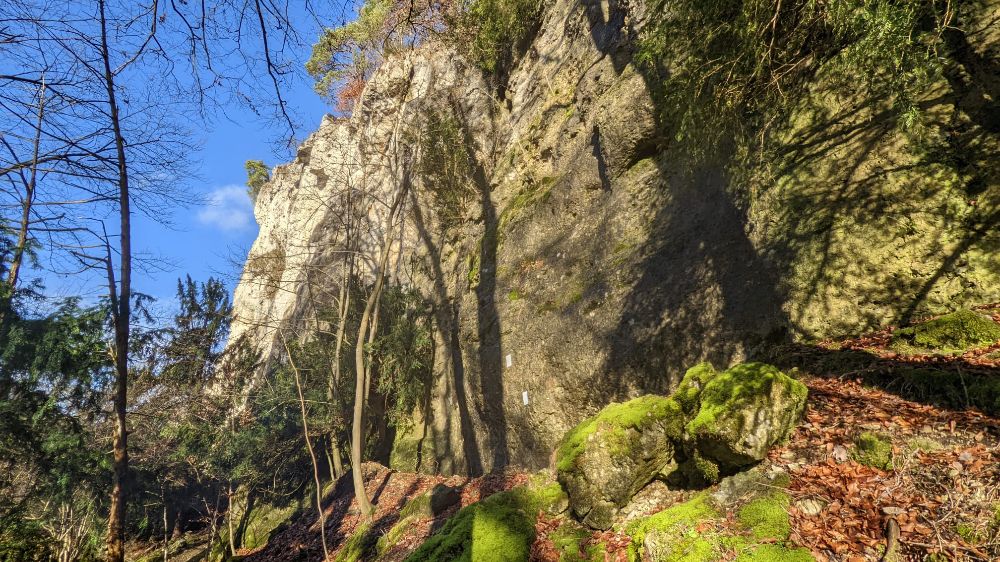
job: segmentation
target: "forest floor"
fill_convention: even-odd
[[[972,411],[951,411],[906,400],[887,392],[865,387],[856,381],[804,377],[811,395],[805,418],[787,444],[774,448],[765,464],[790,475],[792,543],[809,548],[818,560],[876,560],[886,542],[884,527],[890,517],[899,523],[901,551],[910,559],[923,560],[927,554],[940,553],[948,559],[994,560],[1000,557],[1000,420]],[[367,464],[366,481],[377,508],[369,534],[376,537],[387,532],[398,519],[401,507],[439,482],[461,488],[461,501],[437,517],[420,519],[378,560],[401,561],[459,509],[489,495],[525,483],[528,474],[512,472],[475,478],[447,478],[392,471],[379,465]],[[356,536],[363,523],[353,505],[353,494],[346,490],[327,501],[327,538],[332,560],[359,546],[348,538]],[[319,532],[312,517],[276,536],[264,549],[246,555],[245,561],[300,560],[305,552],[319,553]],[[851,456],[858,431],[874,432],[891,443],[892,465],[886,469],[863,465]],[[557,562],[562,555],[548,535],[558,526],[556,519],[539,514],[533,560]],[[609,560],[625,561],[629,537],[614,531],[596,533],[589,539],[592,544],[603,543]],[[668,505],[649,505],[650,515]],[[736,525],[734,512],[726,520]]]
[[[966,407],[950,408],[931,405],[935,400],[910,401],[900,396],[912,394],[886,383],[877,388],[863,382],[863,373],[855,369],[818,373],[802,368],[797,375],[810,389],[806,415],[788,441],[772,450],[761,469],[788,474],[790,543],[809,549],[818,561],[878,560],[886,545],[886,528],[890,519],[899,524],[898,549],[906,560],[1000,560],[1000,419]],[[343,478],[326,497],[326,539],[331,560],[373,560],[377,540],[392,529],[405,505],[437,484],[456,487],[461,500],[438,515],[418,517],[396,534],[377,560],[400,562],[462,507],[526,482],[530,474],[514,471],[474,478],[434,476],[399,472],[368,462],[364,468],[368,491],[377,509],[368,527],[355,507],[349,478]],[[956,355],[903,355],[890,348],[891,328],[859,338],[815,344],[803,353],[862,352],[875,364],[955,366],[958,377],[965,370],[983,370],[980,375],[1000,377],[1000,345]],[[247,562],[323,559],[316,513],[310,509],[259,549],[240,553]],[[567,559],[552,539],[562,519],[538,513],[532,560],[554,562]],[[626,561],[630,539],[623,532],[594,532],[581,546],[602,544],[604,561]],[[667,493],[644,498],[630,516],[637,517],[659,512],[683,496]],[[732,510],[717,525],[740,525]],[[859,454],[859,441],[868,438],[874,446]]]

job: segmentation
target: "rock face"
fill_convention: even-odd
[[[434,310],[434,381],[410,432],[395,437],[408,468],[439,473],[480,473],[512,464],[540,469],[567,431],[608,403],[675,389],[685,367],[706,360],[725,366],[750,358],[767,343],[791,336],[821,337],[854,332],[898,318],[939,311],[971,301],[1000,300],[1000,230],[991,227],[1000,215],[1000,174],[983,173],[974,183],[960,170],[926,162],[925,153],[893,127],[886,128],[856,99],[854,88],[818,74],[804,107],[775,128],[776,156],[758,182],[738,180],[721,154],[693,165],[665,131],[649,80],[632,59],[646,23],[646,2],[547,1],[537,30],[501,84],[471,65],[454,48],[431,44],[388,59],[372,78],[350,119],[326,118],[289,164],[279,166],[256,200],[255,213],[261,228],[235,295],[232,342],[246,335],[269,356],[278,348],[278,328],[312,322],[312,297],[336,293],[344,191],[361,184],[375,194],[388,194],[404,182],[412,187],[400,224],[386,225],[387,206],[374,204],[363,213],[368,229],[362,247],[368,254],[388,239],[392,245],[390,281],[416,288]],[[456,122],[450,154],[467,155],[461,208],[442,213],[422,159],[429,146],[420,140],[425,123]],[[942,82],[927,96],[938,104],[928,115],[927,138],[973,130],[980,150],[997,154],[997,136],[968,121],[959,104],[978,90],[952,96],[952,84]],[[1000,39],[992,31],[968,37],[967,58],[986,61]],[[978,70],[955,61],[959,79]],[[742,451],[713,451],[717,457],[745,455]],[[963,16],[991,21],[986,14]]]
[[[688,370],[677,391],[670,396],[646,396],[606,407],[595,417],[587,419],[568,433],[558,450],[556,460],[559,481],[566,489],[573,512],[584,523],[596,529],[609,529],[618,510],[627,504],[634,494],[655,478],[686,480],[685,484],[712,484],[723,475],[732,474],[764,459],[770,447],[787,437],[804,412],[807,394],[806,386],[769,365],[747,362],[720,373],[706,363]]]

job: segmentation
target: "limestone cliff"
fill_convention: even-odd
[[[722,154],[693,163],[665,137],[650,84],[632,61],[646,19],[644,3],[556,0],[546,5],[540,26],[502,85],[490,80],[453,49],[431,44],[388,60],[374,76],[350,119],[328,118],[300,148],[294,162],[278,167],[256,201],[255,213],[261,227],[236,294],[233,336],[250,335],[270,355],[278,327],[309,320],[303,305],[310,291],[332,291],[344,186],[359,184],[386,195],[403,181],[412,186],[401,225],[385,225],[386,205],[364,209],[372,249],[392,239],[392,281],[414,287],[433,305],[435,325],[434,388],[413,432],[396,437],[397,461],[412,470],[478,473],[506,465],[545,466],[559,437],[611,400],[671,390],[687,367],[707,358],[720,367],[757,354],[774,341],[841,335],[922,314],[1000,298],[999,186],[995,166],[949,165],[929,159],[894,128],[879,125],[878,112],[853,98],[849,81],[818,75],[811,93],[781,127],[776,159],[758,173],[734,175]],[[997,117],[976,126],[967,115],[997,110],[996,28],[970,38],[962,59],[926,97],[932,133],[948,141],[976,127],[975,149],[998,160]],[[431,115],[444,115],[460,125],[455,153],[468,155],[468,195],[458,217],[442,217],[417,162],[422,126]],[[955,157],[968,153],[952,145]]]

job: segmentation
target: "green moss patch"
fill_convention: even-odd
[[[872,432],[864,432],[855,439],[854,447],[851,453],[852,458],[857,462],[864,465],[875,468],[888,471],[893,469],[892,454],[892,444],[884,437]]]
[[[385,534],[378,538],[376,545],[376,552],[380,557],[387,552],[401,540],[405,536],[413,522],[415,522],[418,518],[414,516],[401,516],[401,517]]]
[[[286,506],[277,506],[267,503],[256,503],[249,515],[241,543],[237,544],[237,548],[255,549],[266,545],[271,537],[279,533],[293,520],[299,515],[308,504],[308,499],[313,492],[309,491],[297,500]],[[211,556],[223,556],[229,549],[229,530],[228,525],[224,524],[220,528],[218,537],[211,547]],[[237,496],[233,509],[226,517],[234,517],[234,522],[243,519],[245,507],[245,494],[241,491]]]
[[[550,177],[544,177],[539,182],[529,181],[528,185],[512,198],[500,213],[497,226],[498,242],[502,243],[511,226],[519,222],[526,216],[529,209],[538,204],[546,202],[551,196],[552,189],[558,178]]]
[[[364,559],[366,553],[376,546],[377,538],[373,533],[370,533],[370,525],[359,525],[354,531],[346,540],[343,545],[334,557],[334,562],[357,562]]]
[[[914,326],[898,330],[893,334],[893,346],[905,350],[909,346],[924,350],[931,350],[948,352],[961,351],[994,343],[1000,340],[1000,325],[982,314],[969,310],[961,310]]]
[[[529,558],[530,547],[535,538],[535,520],[538,512],[544,510],[554,511],[565,502],[565,494],[557,483],[547,481],[544,476],[536,476],[529,484],[495,494],[481,501],[464,508],[448,520],[442,529],[431,537],[406,558],[406,562],[430,562],[492,560],[499,562],[520,562]]]
[[[695,562],[717,560],[719,553],[719,546],[706,535],[699,533],[696,528],[700,522],[716,518],[720,516],[710,504],[706,493],[702,493],[686,502],[677,504],[647,518],[634,522],[627,527],[626,531],[633,540],[629,548],[629,556],[632,561],[645,560],[644,555],[666,562]],[[656,553],[645,553],[647,548],[655,549]],[[653,534],[652,540],[647,542],[647,536]]]
[[[588,544],[591,534],[589,530],[570,519],[565,519],[560,526],[551,532],[548,536],[559,555],[559,562],[604,562],[606,551],[605,545],[599,542]]]
[[[748,549],[736,558],[736,562],[813,562],[815,560],[808,550],[804,548],[790,548],[785,546],[774,544],[765,544],[754,547]]]
[[[739,510],[738,517],[739,521],[750,530],[756,539],[768,539],[787,540],[791,530],[787,511],[790,504],[790,498],[787,493],[778,491],[752,500]]]
[[[647,395],[622,403],[612,403],[600,411],[596,416],[589,418],[572,429],[564,438],[557,453],[557,468],[561,471],[571,470],[577,457],[583,452],[588,441],[599,431],[606,435],[601,436],[612,442],[625,440],[625,434],[628,429],[638,429],[652,423],[667,420],[678,420],[673,423],[676,436],[680,436],[681,426],[683,417],[679,403],[667,397],[652,395]]]
[[[708,492],[703,492],[686,501],[627,526],[626,531],[633,540],[628,552],[632,562],[644,560],[697,562],[733,558],[742,562],[810,562],[814,560],[808,550],[786,544],[791,530],[788,512],[791,497],[782,490],[762,492],[753,497],[738,510],[735,525],[728,523],[725,515],[714,508]]]

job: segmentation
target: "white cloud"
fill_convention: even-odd
[[[198,222],[226,232],[234,232],[243,230],[250,227],[253,219],[252,212],[252,204],[245,187],[236,185],[228,185],[216,189],[209,193],[206,203],[197,213]]]

